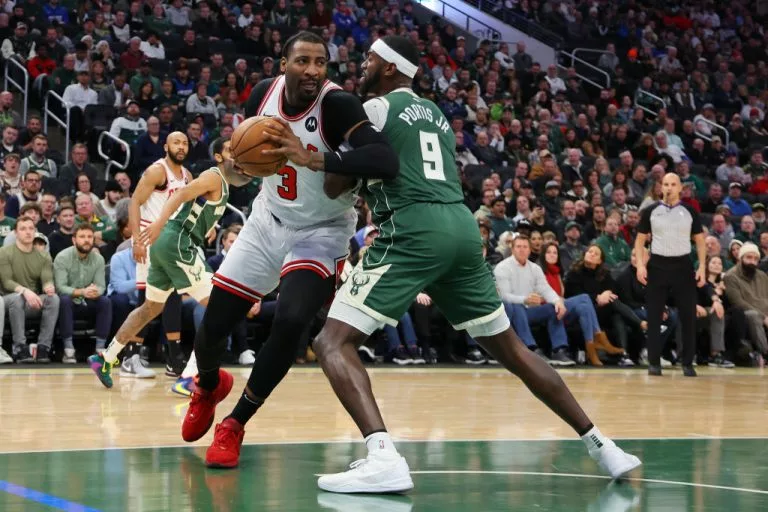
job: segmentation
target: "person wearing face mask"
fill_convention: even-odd
[[[739,251],[738,264],[726,273],[724,279],[726,296],[733,307],[742,310],[745,314],[751,345],[751,357],[759,366],[763,366],[765,358],[768,354],[768,342],[765,329],[768,325],[768,275],[757,268],[760,258],[760,250],[754,243],[744,243]]]

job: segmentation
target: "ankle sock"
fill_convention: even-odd
[[[380,456],[390,456],[397,455],[398,453],[390,436],[387,431],[373,432],[365,438],[365,443],[368,449],[369,455]]]
[[[252,398],[244,391],[235,407],[229,417],[231,417],[244,426],[264,403],[263,399]]]
[[[103,357],[106,362],[113,363],[117,362],[118,356],[125,346],[116,339],[114,337],[112,341],[104,352]]]
[[[590,453],[600,449],[608,443],[609,439],[602,434],[597,427],[593,426],[587,433],[581,436],[582,441],[584,442]]]

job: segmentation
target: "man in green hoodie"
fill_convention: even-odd
[[[619,232],[619,221],[616,215],[611,215],[606,221],[604,234],[596,239],[596,244],[602,249],[604,256],[606,265],[610,268],[614,268],[622,263],[629,262],[631,255],[631,250],[624,239]]]

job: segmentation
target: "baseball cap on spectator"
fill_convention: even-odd
[[[706,103],[702,108],[702,110],[711,109],[711,110],[715,110],[715,108],[713,104],[711,103]]]
[[[131,99],[126,102],[126,108],[127,108],[133,104],[139,106],[139,103],[135,100]]]
[[[269,61],[270,62],[274,62],[274,60],[273,58],[269,56],[265,56],[262,60],[262,63]]]
[[[24,22],[20,22],[22,21],[16,23],[15,29],[24,28],[28,28],[28,25]]]
[[[145,57],[141,59],[140,64],[141,67],[145,67],[143,66],[149,67],[150,65],[150,60],[147,58]]]
[[[766,211],[766,206],[762,203],[757,202],[759,203],[754,203],[752,206],[752,210],[755,211]]]
[[[545,186],[545,190],[552,189],[550,188],[555,188],[559,189],[561,188],[559,183],[555,180],[551,180],[547,182]]]
[[[530,221],[526,219],[523,219],[519,220],[516,226],[516,230],[518,231],[522,229],[530,231],[533,227]]]
[[[743,189],[743,187],[741,183],[737,182],[733,182],[729,184],[729,189],[737,188],[741,190]]]
[[[466,39],[463,35],[459,35],[456,39],[457,41],[460,40],[466,40]]]
[[[579,229],[580,233],[582,231],[582,227],[578,222],[574,221],[570,221],[565,225],[565,230],[566,232],[575,227],[575,228]]]
[[[44,234],[40,232],[36,232],[34,236],[33,242],[34,241],[38,241],[39,240],[47,244],[48,242],[47,238]]]
[[[521,180],[521,183],[520,188],[523,189],[532,189],[533,187],[532,183],[526,180]]]

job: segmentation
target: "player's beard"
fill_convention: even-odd
[[[365,97],[371,92],[376,93],[381,80],[381,75],[380,71],[371,72],[369,67],[364,74],[364,78],[360,84],[360,90],[361,96]]]
[[[179,150],[175,156],[172,152],[168,152],[168,157],[174,164],[181,165],[186,157],[186,154]],[[178,156],[181,155],[181,157]]]

